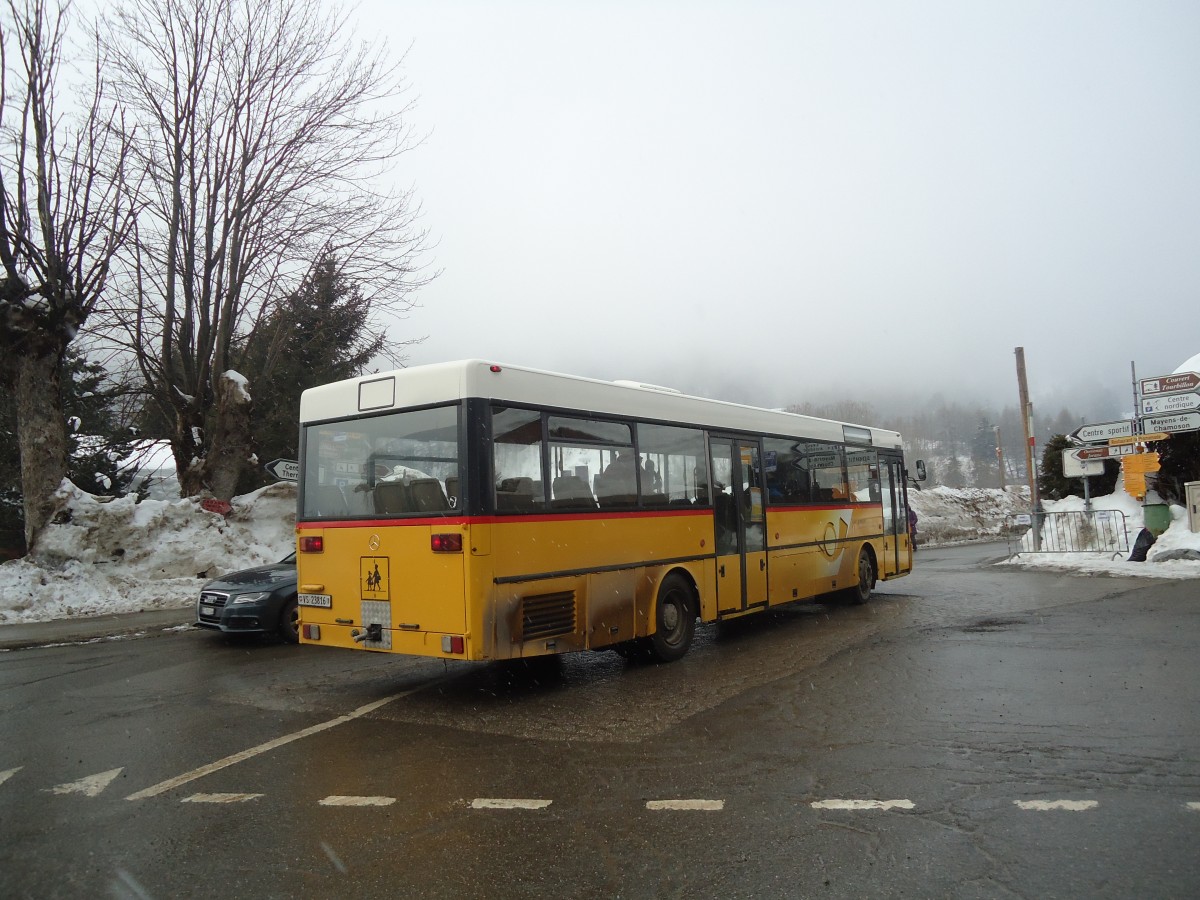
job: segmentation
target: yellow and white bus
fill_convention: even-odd
[[[297,535],[301,643],[471,660],[501,660],[591,649],[644,650],[663,662],[681,658],[692,641],[697,619],[710,623],[833,593],[847,602],[866,603],[876,582],[906,575],[913,567],[901,440],[896,432],[689,396],[659,386],[596,380],[474,360],[417,367],[320,386],[303,393]]]

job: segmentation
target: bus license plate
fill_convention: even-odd
[[[317,594],[299,593],[297,599],[298,605],[303,606],[327,608],[331,608],[332,604],[332,599],[331,595],[325,594]]]

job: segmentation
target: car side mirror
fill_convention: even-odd
[[[927,472],[925,464],[923,460],[917,460],[915,464],[916,472],[916,480],[923,481],[927,479]]]

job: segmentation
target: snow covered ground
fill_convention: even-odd
[[[206,511],[194,500],[146,500],[137,504],[133,495],[105,501],[76,489],[63,497],[63,511],[49,527],[38,564],[24,558],[0,564],[0,624],[37,622],[56,619],[190,606],[204,583],[224,573],[280,560],[294,548],[295,485],[280,482],[234,500],[228,517]]]
[[[1171,506],[1172,522],[1170,528],[1155,542],[1144,563],[1127,562],[1130,552],[1034,552],[1032,535],[1023,531],[1010,539],[1004,528],[1014,516],[1028,512],[1028,489],[1012,489],[1004,493],[996,489],[938,487],[909,493],[910,502],[918,516],[918,540],[922,547],[989,539],[1009,541],[1011,557],[1003,564],[1031,568],[1041,568],[1098,575],[1124,575],[1166,578],[1200,578],[1200,560],[1163,560],[1170,552],[1191,550],[1200,555],[1200,535],[1189,532],[1185,508]],[[1123,528],[1127,539],[1118,546],[1131,548],[1144,524],[1141,504],[1123,491],[1119,482],[1115,494],[1093,499],[1092,506],[1100,531]],[[1058,501],[1043,501],[1046,513],[1084,513],[1084,499],[1072,496]],[[1043,548],[1054,548],[1058,523],[1051,514],[1043,533]],[[1069,527],[1077,528],[1081,521],[1078,517]],[[1105,513],[1122,513],[1123,518]]]
[[[276,561],[291,551],[294,542],[295,486],[281,482],[234,500],[228,517],[206,511],[193,500],[148,500],[136,504],[132,496],[103,502],[76,489],[62,496],[63,510],[46,537],[39,564],[20,559],[0,565],[0,625],[190,606],[204,582],[230,571]],[[910,493],[911,502],[919,517],[918,534],[924,546],[973,540],[1002,540],[1005,518],[1027,510],[1022,492],[938,487]],[[1200,578],[1200,561],[1154,562],[1168,550],[1193,549],[1200,553],[1200,534],[1189,533],[1183,508],[1175,507],[1171,529],[1158,540],[1146,563],[1129,563],[1101,553],[1022,553],[1007,564],[1075,571],[1084,574]],[[1124,512],[1131,546],[1142,526],[1141,506],[1122,492],[1095,500],[1095,509]],[[1083,510],[1083,500],[1072,498],[1044,504],[1048,512]]]

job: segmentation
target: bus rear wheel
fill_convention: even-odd
[[[674,573],[667,576],[660,585],[656,606],[656,630],[648,639],[650,650],[654,658],[661,662],[673,662],[686,654],[694,637],[696,614],[693,595],[688,581],[678,574]]]

